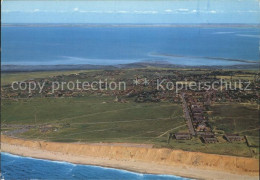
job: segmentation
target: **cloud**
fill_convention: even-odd
[[[157,14],[159,12],[157,11],[135,11],[132,13],[137,14]]]
[[[157,11],[135,11],[137,10],[133,11],[119,10],[116,11],[110,10],[103,11],[97,10],[86,11],[82,10],[77,10],[77,12],[82,13],[93,13],[108,14],[156,14],[159,12]]]
[[[181,8],[176,10],[179,12],[188,12],[190,10],[185,8]]]
[[[253,10],[243,11],[239,10],[234,12],[239,13],[259,13],[259,11]]]
[[[97,10],[92,11],[78,10],[74,12],[85,13],[103,13],[103,11],[95,11]]]
[[[210,11],[209,12],[209,13],[214,14],[218,13],[216,12],[218,11],[212,10]]]
[[[35,9],[23,11],[21,10],[2,10],[3,13],[46,13],[67,13],[71,12],[80,13],[89,13],[108,14],[179,14],[177,13],[184,14],[191,14],[199,12],[202,13],[210,13],[212,14],[221,13],[221,11],[212,10],[210,11],[204,11],[202,10],[198,11],[195,9],[191,10],[183,8],[172,10],[174,9],[166,9],[161,11],[151,10],[134,10],[130,11],[124,10],[115,10],[117,11],[111,10],[104,10],[106,11],[100,10],[84,10],[80,9],[77,7],[76,7],[71,10],[49,10]],[[254,11],[244,11],[247,12],[256,12]],[[241,13],[237,11],[236,11],[235,13]]]
[[[30,13],[45,12],[49,12],[46,10],[35,9],[31,10],[27,10],[25,11],[17,10],[2,10],[3,13]]]
[[[117,12],[117,13],[124,14],[128,13],[129,12],[124,10],[120,10],[118,11]]]
[[[168,13],[173,12],[173,10],[169,9],[165,9],[167,10],[163,10]]]
[[[115,10],[111,9],[105,10],[91,9],[93,10],[85,10],[81,8],[77,7],[75,7],[69,10],[55,10],[43,9],[37,8],[29,10],[22,10],[4,9],[3,8],[2,13],[72,13],[70,12],[79,13],[88,13],[107,14],[148,14],[146,15],[152,14],[150,15],[157,14],[166,14],[170,15],[177,14],[193,14],[197,13],[206,14],[210,14],[215,15],[213,14],[228,13],[238,13],[236,14],[243,13],[259,13],[259,11],[255,10],[238,10],[226,11],[219,9],[203,10],[182,8],[176,9],[171,9],[155,10],[127,10],[123,9]]]
[[[13,12],[11,10],[2,10],[2,12],[6,13]]]
[[[113,11],[106,11],[103,13],[106,13],[111,14],[116,12]]]
[[[200,11],[195,10],[197,9],[190,10],[185,8],[182,8],[173,10],[171,9],[167,9],[163,11],[165,15],[166,13],[169,14],[179,14],[177,13],[186,14],[191,14],[199,12]]]

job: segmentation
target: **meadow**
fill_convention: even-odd
[[[23,81],[31,79],[41,78],[45,78],[53,76],[62,75],[67,75],[75,73],[86,72],[86,70],[75,70],[73,71],[48,71],[30,72],[17,72],[5,73],[1,73],[1,85],[3,86],[9,84],[10,84],[15,81]],[[87,70],[90,72],[96,70]]]
[[[36,127],[21,135],[21,137],[39,139],[45,139],[53,141],[67,141],[100,142],[145,142],[171,130],[177,127],[186,127],[185,122],[182,116],[182,110],[180,105],[165,102],[160,104],[154,103],[138,103],[132,102],[120,103],[114,102],[114,97],[106,97],[88,96],[90,97],[70,98],[48,98],[22,99],[18,101],[6,100],[2,102],[2,124],[29,125],[36,125]],[[53,127],[57,129],[56,131],[40,132],[45,127]]]
[[[190,140],[178,140],[172,139],[167,143],[169,133],[182,132],[188,132],[186,121],[183,115],[182,104],[170,101],[150,102],[137,103],[133,97],[127,97],[124,102],[115,102],[115,96],[102,94],[104,95],[86,95],[79,97],[50,97],[16,98],[2,99],[1,104],[1,112],[2,132],[8,131],[13,135],[21,138],[43,140],[58,142],[78,142],[82,143],[99,142],[133,143],[150,144],[156,147],[161,147],[191,151],[230,155],[249,157],[259,157],[259,121],[258,108],[257,104],[253,103],[222,102],[212,104],[208,110],[209,120],[219,142],[214,144],[205,144],[201,142],[200,137],[194,137]],[[92,74],[92,71],[60,71],[57,72],[8,73],[2,75],[2,85],[10,84],[14,80],[22,80],[60,75],[67,75],[75,73],[84,72]],[[247,136],[247,141],[229,143],[222,138],[225,133],[238,133],[242,136]],[[120,78],[126,79],[135,74],[136,70],[127,70],[123,73],[119,73]],[[206,70],[200,71],[182,70],[183,73],[191,74],[193,73],[204,74]],[[143,72],[139,70],[138,73],[144,76],[148,76],[154,72]],[[16,128],[25,130],[17,133]],[[166,75],[171,72],[163,71]],[[72,78],[69,75],[65,78]]]

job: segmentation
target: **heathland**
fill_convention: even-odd
[[[258,142],[259,130],[258,97],[259,82],[256,71],[244,70],[215,70],[167,69],[148,68],[140,69],[73,71],[10,73],[2,74],[2,110],[1,114],[2,124],[1,133],[10,136],[33,140],[41,140],[57,142],[104,143],[132,143],[147,144],[157,148],[163,147],[172,149],[228,155],[258,158],[259,147]],[[205,90],[195,90],[196,96],[190,88],[177,92],[172,90],[154,89],[157,78],[182,84],[199,81],[206,82],[220,81],[220,78],[232,83],[240,79],[245,83],[250,80],[252,89],[248,91],[238,90],[227,90],[223,91],[211,90],[207,97],[204,96]],[[199,134],[188,140],[171,138],[170,134],[181,133],[190,133],[184,114],[180,93],[192,94],[197,103],[204,104],[203,117],[206,123],[193,124],[196,131],[214,133],[215,143],[205,143]],[[128,85],[125,91],[119,90],[114,91],[101,89],[84,91],[64,89],[53,93],[48,91],[51,87],[50,82],[55,81],[74,81],[78,80],[91,82],[99,79],[118,82],[123,80]],[[23,91],[15,91],[10,88],[13,81],[38,82],[44,82],[48,85],[40,95],[36,90],[30,93]],[[235,134],[244,140],[229,142],[222,136],[226,134]],[[206,128],[202,131],[198,130],[202,125]]]

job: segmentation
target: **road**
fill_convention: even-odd
[[[187,123],[189,130],[190,134],[194,136],[195,135],[196,135],[194,128],[192,124],[192,122],[188,108],[185,98],[184,99],[185,94],[183,93],[182,92],[181,96],[183,104],[183,107],[184,115],[187,121]]]

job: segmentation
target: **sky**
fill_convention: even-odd
[[[46,0],[45,1],[35,0],[26,1],[20,0],[3,0],[1,12],[2,23],[119,23],[147,24],[192,23],[235,23],[260,24],[260,17],[259,0],[166,0],[143,0],[139,1],[129,0],[110,0],[96,1],[92,0],[82,1],[68,0],[64,1]]]

